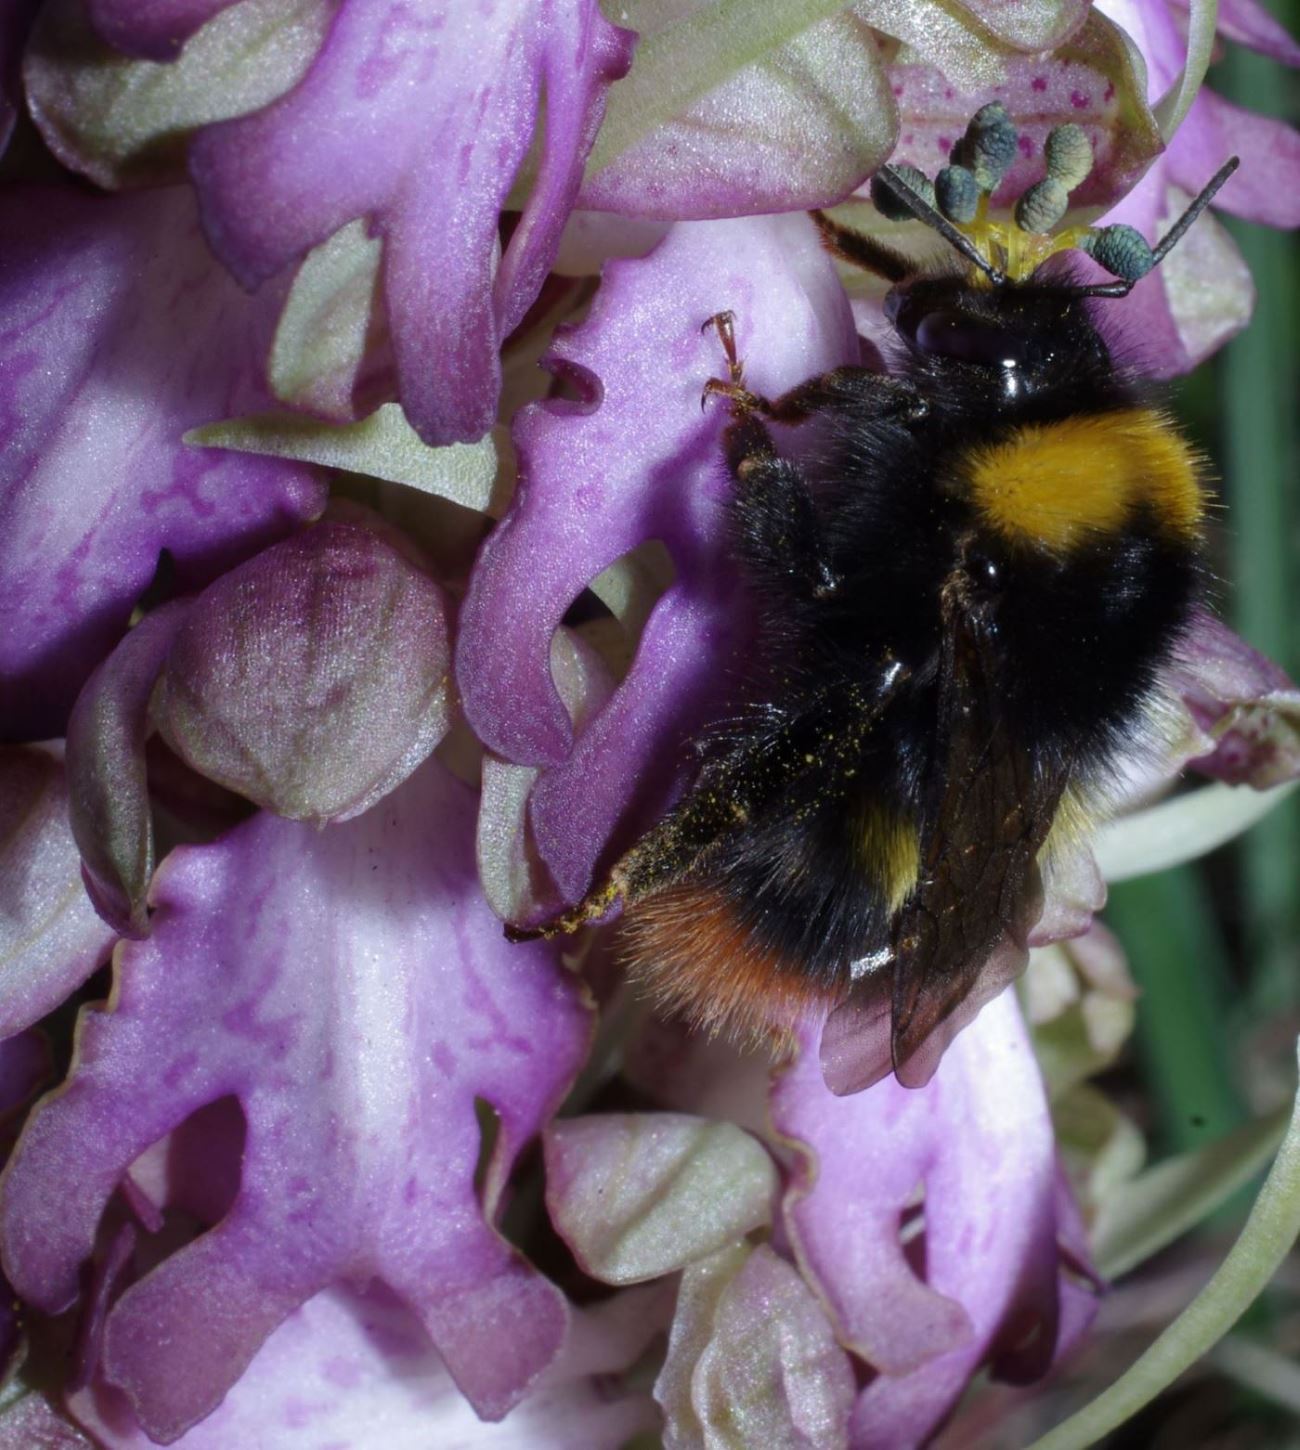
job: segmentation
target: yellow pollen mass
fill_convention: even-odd
[[[1122,530],[1132,509],[1145,502],[1162,528],[1188,538],[1196,533],[1205,507],[1193,453],[1168,419],[1150,409],[1133,409],[1104,414],[1089,414],[1045,424],[1025,424],[1004,442],[971,450],[965,459],[972,500],[991,526],[1010,539],[1029,540],[1062,553],[1094,536]]]

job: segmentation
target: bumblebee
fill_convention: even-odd
[[[838,1089],[861,1088],[891,1068],[910,1086],[927,1080],[949,1039],[1022,968],[1042,903],[1040,864],[1073,828],[1100,812],[1117,753],[1149,727],[1158,676],[1176,651],[1202,587],[1203,486],[1197,456],[1139,384],[1115,364],[1089,309],[1124,294],[1168,253],[1237,165],[1229,161],[1154,250],[1130,227],[1054,229],[1093,158],[1081,127],[1060,126],[1046,140],[1047,176],[1019,199],[1012,222],[991,219],[989,201],[1018,151],[1015,127],[997,102],[979,111],[933,184],[912,167],[884,167],[872,184],[879,211],[925,222],[959,254],[961,270],[925,271],[882,242],[813,213],[828,249],[892,283],[885,305],[898,342],[889,372],[846,366],[771,400],[747,390],[731,313],[711,318],[727,368],[704,389],[730,407],[724,450],[733,480],[730,540],[762,613],[758,671],[737,722],[702,743],[702,764],[688,793],[574,909],[517,937],[567,933],[623,905],[630,967],[661,1003],[707,1028],[761,1033],[845,1003],[889,1023],[887,1055]],[[767,426],[820,420],[817,445],[800,462],[779,454]],[[1088,252],[1114,280],[1086,283],[1058,259],[1069,248]]]

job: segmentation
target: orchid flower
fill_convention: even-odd
[[[805,211],[820,206],[875,230],[868,179],[888,158],[935,169],[977,107],[996,97],[1025,121],[1007,195],[1037,178],[1052,126],[1082,123],[1098,162],[1073,204],[1156,234],[1229,151],[1244,157],[1221,205],[1274,227],[1296,225],[1296,134],[1201,89],[1214,6],[1077,0],[856,0],[484,0],[48,0],[0,14],[0,259],[0,730],[0,1289],[0,1445],[260,1447],[621,1446],[644,1434],[667,1446],[903,1450],[978,1423],[992,1382],[1032,1387],[1086,1342],[1124,1233],[1123,1204],[1153,1192],[1138,1165],[1068,1131],[1081,1094],[1125,1145],[1126,1120],[1090,1079],[1121,1054],[1140,1004],[1101,911],[1106,881],[1200,854],[1257,818],[1300,778],[1300,689],[1222,624],[1201,615],[1162,682],[1163,749],[1120,762],[1111,825],[1053,862],[1024,980],[992,965],[924,1088],[880,1078],[881,1023],[847,1010],[801,1024],[775,1061],[657,1019],[625,986],[608,925],[576,943],[508,943],[501,928],[580,898],[600,863],[647,828],[682,789],[690,744],[721,710],[720,677],[749,638],[727,534],[721,410],[699,407],[720,358],[701,321],[731,309],[751,384],[767,396],[866,356],[885,326],[878,293],[838,269]],[[1232,242],[1208,214],[1124,306],[1150,375],[1183,374],[1247,323],[1254,291]],[[1294,66],[1300,50],[1251,0],[1223,0],[1219,34]],[[1291,1139],[1270,1187],[1287,1224]],[[1170,796],[1186,771],[1214,782]]]

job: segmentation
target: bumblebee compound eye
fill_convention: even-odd
[[[916,319],[911,335],[917,347],[925,353],[997,369],[1018,368],[1025,360],[1024,341],[1014,331],[959,311],[941,309],[924,313]]]

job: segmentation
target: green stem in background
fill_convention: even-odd
[[[1261,300],[1248,330],[1228,347],[1217,368],[1223,409],[1222,452],[1231,542],[1230,576],[1234,581],[1233,623],[1248,640],[1295,675],[1300,668],[1300,640],[1295,623],[1300,601],[1300,544],[1294,482],[1300,475],[1300,445],[1295,404],[1300,388],[1294,343],[1294,320],[1300,313],[1295,238],[1282,231],[1228,222],[1253,275]],[[1249,1018],[1259,1020],[1300,1007],[1300,974],[1297,970],[1296,943],[1300,935],[1300,800],[1292,800],[1255,828],[1240,846],[1246,955],[1252,970]],[[1276,116],[1294,108],[1294,76],[1280,65],[1234,45],[1211,77],[1216,89],[1243,106]],[[1300,20],[1300,5],[1273,7],[1284,22]]]
[[[1138,1015],[1138,1045],[1159,1110],[1159,1142],[1166,1153],[1181,1153],[1227,1133],[1245,1119],[1244,1107],[1231,1074],[1226,1017],[1231,991],[1226,954],[1213,910],[1194,866],[1187,866],[1113,886],[1106,915],[1126,947],[1133,972],[1143,994]]]

